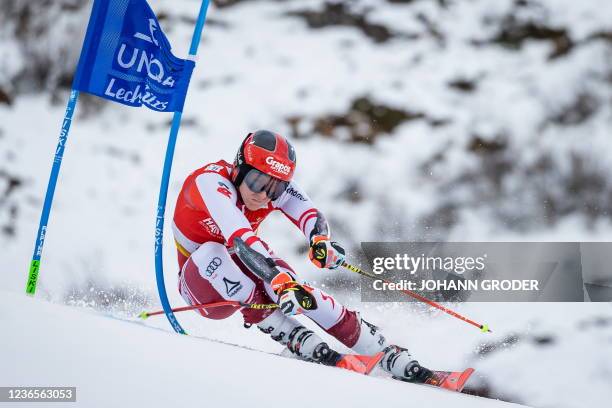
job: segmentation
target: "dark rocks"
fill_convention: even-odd
[[[0,178],[5,186],[4,190],[0,192],[0,211],[7,211],[8,215],[8,222],[1,226],[1,230],[5,235],[14,236],[16,232],[17,219],[19,211],[17,204],[14,200],[10,200],[10,197],[14,194],[16,190],[22,186],[24,182],[23,179],[9,173],[5,169],[0,169]]]
[[[526,42],[531,41],[547,42],[551,44],[552,49],[548,56],[550,60],[565,56],[573,50],[577,43],[570,35],[567,27],[549,25],[545,16],[547,11],[543,6],[538,3],[526,0],[516,0],[513,7],[505,15],[498,17],[485,17],[482,25],[493,25],[497,27],[496,33],[486,41],[474,40],[473,44],[477,46],[493,44],[499,45],[512,50],[520,50]],[[522,17],[530,11],[533,17]]]
[[[428,17],[422,13],[417,14],[417,20],[423,25],[427,34],[431,37],[435,39],[437,43],[441,46],[445,46],[446,43],[446,39],[440,28]]]
[[[368,97],[363,96],[354,100],[346,113],[341,115],[328,115],[315,120],[314,128],[315,132],[327,137],[333,137],[337,128],[347,128],[350,135],[350,140],[354,142],[372,144],[379,135],[391,133],[398,126],[408,121],[423,119],[427,116],[422,112],[410,111],[392,107],[374,102]]]
[[[593,94],[586,92],[581,92],[576,95],[573,101],[571,101],[568,105],[564,106],[557,112],[550,117],[550,121],[554,124],[562,126],[570,126],[582,124],[592,117],[600,109],[600,101]]]
[[[225,8],[229,8],[229,7],[242,3],[255,1],[253,0],[214,0],[212,1],[215,6],[220,9]]]
[[[497,137],[491,140],[486,139],[481,136],[475,133],[468,145],[468,151],[478,154],[493,154],[498,153],[506,149],[507,145],[507,141],[505,137]]]
[[[4,89],[0,88],[0,104],[12,105],[13,101],[13,99],[11,95],[6,91]]]
[[[463,93],[472,93],[476,91],[477,87],[477,83],[475,80],[471,80],[464,78],[458,78],[448,82],[448,86],[453,89],[454,89]]]
[[[310,28],[316,29],[320,29],[333,26],[339,26],[354,27],[358,29],[365,35],[377,43],[383,43],[391,39],[394,35],[390,29],[383,25],[369,22],[365,12],[360,14],[352,11],[347,7],[345,3],[332,3],[326,2],[321,10],[314,10],[310,9],[290,12],[286,15],[304,19]]]
[[[70,88],[74,65],[79,55],[81,40],[74,41],[74,33],[79,33],[84,29],[90,9],[90,3],[85,0],[44,0],[27,2],[16,0],[4,0],[0,6],[0,26],[2,30],[1,35],[5,35],[15,41],[21,55],[27,62],[16,72],[11,73],[11,77],[5,79],[11,86],[10,93],[4,88],[4,93],[9,94],[9,101],[19,94],[46,91],[52,93],[60,89],[66,89]],[[60,20],[69,22],[61,27],[65,32],[66,41],[56,39],[58,47],[45,47],[40,45],[45,41],[47,36],[52,35],[55,24]],[[10,21],[11,25],[4,22]]]
[[[565,55],[569,53],[575,45],[565,28],[545,26],[543,22],[529,21],[526,22],[518,20],[514,15],[509,15],[502,20],[500,30],[489,42],[501,45],[508,48],[520,49],[526,41],[546,41],[551,43],[553,49],[549,55],[549,59],[554,59]]]

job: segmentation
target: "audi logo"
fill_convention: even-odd
[[[222,263],[222,260],[218,257],[214,257],[208,265],[206,269],[205,276],[209,277],[215,272]]]

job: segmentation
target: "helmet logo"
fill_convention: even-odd
[[[290,166],[284,164],[279,162],[272,157],[273,156],[268,156],[265,160],[266,163],[270,165],[272,169],[282,174],[287,175],[289,174],[291,170]]]

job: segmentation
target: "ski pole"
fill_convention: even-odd
[[[405,294],[440,310],[450,315],[474,326],[479,328],[483,333],[492,332],[487,324],[480,324],[470,319],[465,317],[454,311],[438,303],[428,299],[425,297],[409,290],[400,290]],[[372,279],[379,279],[389,284],[390,282],[380,277],[367,272],[353,265],[344,262],[340,265],[350,271]]]
[[[185,311],[199,309],[206,309],[225,306],[230,306],[243,307],[253,309],[274,309],[280,307],[276,304],[267,304],[247,303],[236,301],[221,301],[217,302],[203,304],[199,304],[174,308],[170,310],[175,313]],[[162,310],[160,311],[148,312],[144,311],[137,316],[144,320],[151,316],[163,314],[166,313]]]

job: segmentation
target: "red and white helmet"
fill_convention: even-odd
[[[276,179],[286,182],[290,182],[293,176],[296,164],[296,155],[293,146],[282,136],[276,133],[265,130],[259,130],[246,136],[237,153],[234,163],[234,169],[232,175],[232,180],[237,187],[239,187],[247,173],[253,168]]]

